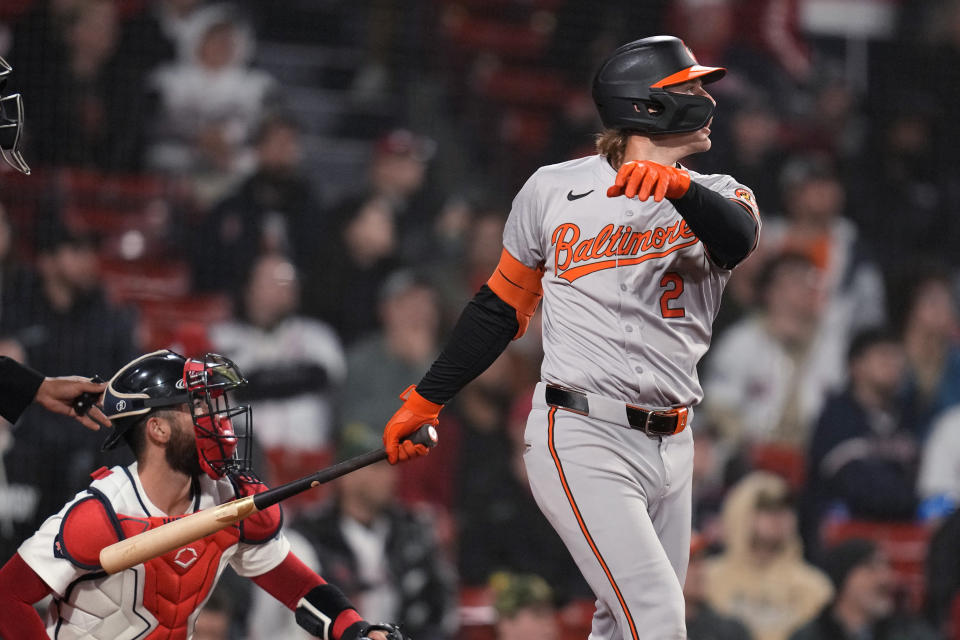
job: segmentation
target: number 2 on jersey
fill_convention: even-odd
[[[660,298],[660,306],[662,317],[667,318],[674,318],[685,317],[685,309],[681,306],[670,306],[671,301],[675,300],[683,293],[684,287],[682,276],[675,272],[669,272],[664,274],[660,281],[660,287],[666,288]]]

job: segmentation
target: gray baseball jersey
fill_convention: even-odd
[[[544,359],[525,433],[524,463],[535,500],[566,545],[598,599],[590,640],[681,640],[686,638],[682,584],[685,578],[690,543],[693,440],[690,428],[671,436],[653,437],[629,427],[624,403],[650,408],[691,406],[703,397],[695,366],[709,346],[712,326],[730,271],[716,266],[671,202],[605,196],[617,174],[601,155],[540,168],[516,196],[504,233],[504,249],[531,269],[542,266]],[[740,200],[756,217],[757,211],[751,190],[725,175],[691,175],[692,180],[729,198]],[[586,393],[588,412],[570,410],[546,403],[545,388],[547,382]]]
[[[622,197],[608,198],[605,193],[617,175],[604,157],[597,155],[540,168],[526,183],[516,197],[504,233],[504,248],[530,268],[543,263],[543,380],[576,389],[591,391],[645,406],[696,405],[703,397],[695,367],[709,346],[712,323],[720,306],[721,294],[731,272],[714,265],[675,207],[666,199],[659,203]],[[739,199],[757,213],[751,190],[725,175],[701,175],[690,171],[692,180],[729,198]]]

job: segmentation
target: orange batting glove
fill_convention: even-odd
[[[662,201],[664,197],[675,199],[683,196],[690,187],[690,176],[685,170],[663,165],[650,161],[633,161],[622,164],[616,177],[614,185],[608,188],[607,197],[617,197],[625,194],[629,199],[638,196],[640,200],[647,200],[652,194],[656,202]]]
[[[401,438],[410,435],[425,424],[438,425],[438,414],[444,405],[431,402],[424,398],[416,392],[415,385],[411,385],[398,397],[405,402],[389,420],[384,430],[383,437],[384,447],[388,457],[388,461],[392,464],[425,455],[429,452],[429,448],[421,444],[415,444],[409,440],[400,442]]]

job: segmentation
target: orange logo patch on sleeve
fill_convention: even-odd
[[[735,197],[747,203],[752,210],[756,212],[757,206],[754,200],[754,197],[752,193],[746,189],[742,188],[738,188],[735,192]]]

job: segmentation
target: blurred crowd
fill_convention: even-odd
[[[512,197],[535,167],[591,153],[598,124],[588,86],[595,64],[620,43],[661,32],[682,36],[704,64],[727,66],[710,152],[691,160],[690,169],[730,174],[755,190],[764,222],[759,248],[734,274],[700,373],[706,396],[695,419],[695,530],[686,595],[690,640],[960,639],[960,316],[960,172],[958,120],[949,116],[960,91],[960,1],[858,0],[837,13],[812,0],[661,0],[648,2],[548,0],[286,1],[122,0],[5,0],[0,7],[0,50],[26,103],[25,157],[35,172],[27,178],[0,167],[0,352],[52,375],[109,375],[138,353],[167,346],[191,356],[212,350],[234,359],[248,377],[262,476],[276,484],[374,447],[401,394],[435,358],[460,309],[494,270]],[[452,402],[440,420],[440,446],[426,458],[401,467],[373,466],[285,504],[285,520],[296,551],[344,589],[368,619],[398,620],[416,638],[585,638],[592,596],[527,489],[521,457],[524,425],[541,355],[538,317],[530,331]],[[80,488],[97,466],[126,462],[123,452],[101,452],[99,437],[34,406],[14,425],[0,424],[0,562]],[[207,606],[197,639],[297,637],[277,605],[229,579]]]

